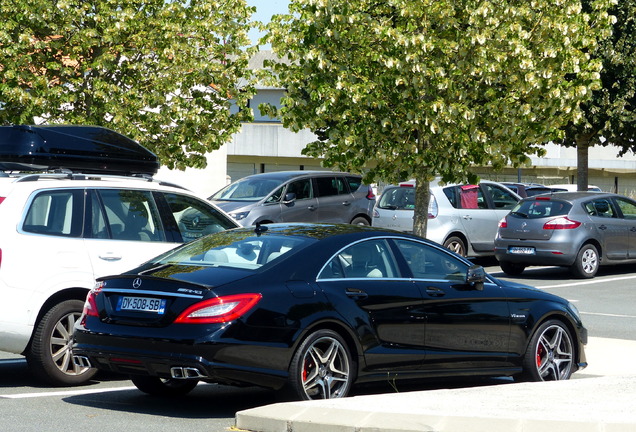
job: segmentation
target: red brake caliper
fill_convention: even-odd
[[[541,361],[541,360],[544,350],[543,346],[539,346],[537,349],[536,360],[537,367],[540,367],[542,362]]]

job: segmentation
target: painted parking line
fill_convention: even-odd
[[[605,279],[599,278],[587,281],[574,281],[570,283],[558,284],[556,285],[536,286],[536,288],[543,289],[548,289],[566,287],[571,287],[576,286],[596,284],[603,283],[609,283],[617,281],[627,280],[631,280],[636,279],[636,274],[631,276],[617,277]]]
[[[45,397],[73,396],[100,393],[113,392],[118,391],[133,390],[138,389],[134,386],[128,386],[126,387],[108,388],[61,391],[47,392],[29,393],[25,393],[9,395],[4,395],[0,396],[0,399],[21,399]]]

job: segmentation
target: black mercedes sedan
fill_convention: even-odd
[[[236,385],[256,385],[276,389],[290,389],[298,399],[345,398],[355,382],[470,375],[513,376],[535,381],[567,379],[586,364],[584,348],[588,335],[574,306],[560,297],[526,286],[498,280],[477,266],[437,244],[409,234],[356,225],[272,224],[226,231],[204,237],[162,255],[125,274],[101,278],[87,298],[82,316],[75,326],[73,350],[77,365],[128,374],[142,392],[160,395],[186,394],[200,381]]]

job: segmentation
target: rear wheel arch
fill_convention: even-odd
[[[61,303],[68,300],[79,300],[83,302],[85,301],[90,289],[77,287],[73,287],[58,291],[55,293],[44,302],[39,311],[33,327],[37,327],[42,319],[52,308]],[[25,351],[28,351],[32,341],[30,341]]]
[[[359,367],[358,360],[362,355],[363,350],[356,338],[355,334],[346,326],[340,323],[333,321],[321,321],[308,326],[296,340],[293,347],[293,352],[296,352],[302,342],[310,335],[320,330],[329,330],[333,331],[343,338],[348,347],[352,357],[357,366]]]
[[[350,224],[359,225],[365,225],[370,226],[372,222],[368,215],[362,214],[357,214],[351,219]],[[367,223],[362,223],[365,222]]]
[[[462,241],[465,254],[464,256],[469,256],[471,251],[471,247],[466,236],[463,232],[457,231],[448,234],[442,243],[444,247],[446,247],[450,239],[456,238]]]

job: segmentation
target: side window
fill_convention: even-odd
[[[344,178],[348,184],[350,192],[353,193],[357,191],[360,187],[362,185],[362,181],[361,177],[348,176]]]
[[[599,199],[592,201],[585,204],[585,207],[589,215],[599,217],[615,217],[613,209],[609,200],[607,199]]]
[[[414,278],[423,279],[456,281],[465,279],[467,269],[467,265],[450,254],[425,244],[413,241],[403,240],[394,240],[411,271]]]
[[[516,205],[518,201],[516,197],[507,190],[498,186],[489,184],[481,184],[487,190],[491,197],[495,209],[512,209]]]
[[[83,189],[71,190],[44,191],[37,194],[32,200],[26,215],[21,229],[26,232],[59,236],[72,237],[80,237],[82,233],[82,229],[84,216],[83,195]]]
[[[616,201],[622,213],[624,218],[632,220],[636,219],[636,203],[619,198],[616,198]]]
[[[477,185],[465,185],[459,186],[460,204],[460,208],[465,209],[472,209],[487,208],[482,191]]]
[[[345,249],[331,260],[325,267],[319,275],[318,279],[353,278],[393,278],[397,276],[396,266],[388,244],[385,240],[371,240],[357,243]]]
[[[103,215],[111,238],[118,240],[147,241],[166,241],[165,234],[154,199],[150,191],[107,189],[99,189],[97,193],[104,208]],[[93,224],[98,223],[93,220]],[[94,214],[93,216],[101,217]]]
[[[193,197],[172,193],[163,193],[165,199],[174,219],[169,225],[176,226],[184,242],[188,242],[195,239],[211,233],[222,231],[236,227],[236,225],[224,215],[213,207],[206,203]]]
[[[279,188],[270,195],[265,201],[265,203],[276,203],[280,201],[283,193],[284,187],[284,186]]]
[[[313,193],[312,195],[311,179],[307,178],[308,179],[303,179],[291,182],[287,187],[287,193],[295,193],[297,200],[307,199],[312,198]]]
[[[316,177],[315,180],[317,186],[318,192],[317,197],[333,196],[341,194],[348,193],[343,178],[333,177],[326,176],[328,177]]]

